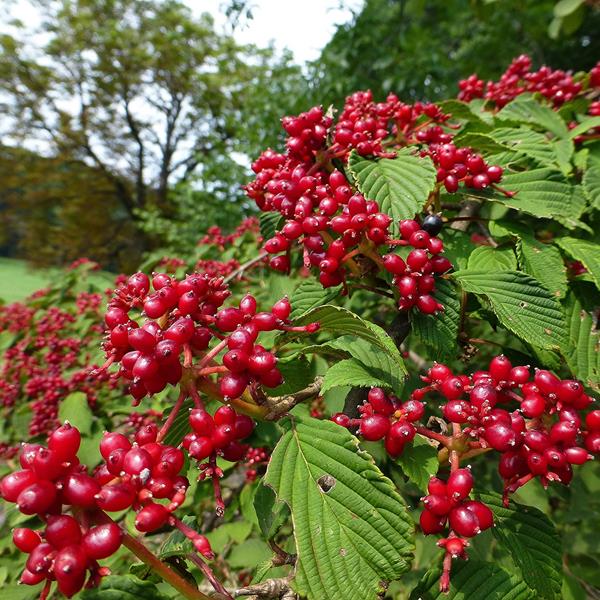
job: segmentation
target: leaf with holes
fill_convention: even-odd
[[[595,328],[593,316],[584,306],[579,294],[575,290],[571,290],[567,296],[565,304],[566,319],[568,334],[568,342],[564,348],[562,353],[574,376],[596,391],[600,391],[600,332]]]
[[[411,312],[411,320],[412,332],[425,344],[436,351],[444,358],[455,356],[460,316],[460,304],[455,286],[451,281],[441,280],[436,283],[435,297],[444,307],[444,311],[436,315],[426,315],[418,311]]]
[[[598,288],[600,290],[600,244],[594,242],[573,238],[556,238],[554,242],[576,260],[582,263],[585,267]]]
[[[548,107],[541,104],[534,99],[521,96],[508,104],[496,115],[499,120],[506,120],[536,125],[543,129],[552,133],[559,138],[563,138],[568,136],[568,129],[564,121],[557,112]]]
[[[472,271],[464,270],[452,275],[464,289],[486,299],[502,325],[527,342],[545,349],[559,348],[564,344],[566,337],[564,317],[560,306],[555,297],[533,277],[517,271],[502,271],[493,273],[481,271]]]
[[[320,323],[320,332],[326,332],[338,335],[352,335],[360,338],[370,343],[381,351],[385,352],[402,375],[406,375],[406,368],[398,349],[389,335],[380,327],[363,319],[347,309],[330,305],[325,305],[312,309],[294,321],[294,325],[302,326],[315,322]],[[281,335],[278,339],[280,343],[288,339],[305,335],[292,332]]]
[[[440,567],[429,570],[410,595],[410,600],[531,600],[535,599],[535,594],[518,575],[510,573],[494,564],[484,562],[471,559],[467,562],[461,560],[453,561],[452,566],[450,591],[446,594],[439,591],[439,581],[441,573]]]
[[[328,303],[340,295],[341,286],[325,288],[317,281],[313,279],[309,279],[302,282],[295,290],[290,300],[292,308],[291,318],[294,319],[314,308]]]
[[[545,514],[536,508],[511,502],[508,508],[504,507],[501,494],[478,494],[479,499],[491,508],[494,514],[495,527],[491,529],[494,536],[511,555],[515,563],[520,569],[523,579],[537,594],[540,599],[552,600],[560,598],[562,583],[562,546],[560,537],[553,524]]]
[[[392,227],[396,233],[398,220],[413,218],[415,214],[421,211],[436,183],[436,171],[430,158],[417,156],[407,149],[398,151],[395,159],[365,159],[355,152],[351,153],[348,164],[351,173],[360,192],[366,197],[377,202],[381,211],[390,215],[393,219]]]
[[[358,441],[345,429],[331,422],[307,418],[293,417],[282,423],[286,431],[273,452],[265,477],[265,483],[274,489],[279,499],[287,503],[291,510],[296,548],[298,555],[294,585],[297,592],[310,600],[333,598],[356,600],[376,597],[382,590],[382,583],[397,579],[408,570],[414,548],[414,525],[404,502],[389,479],[384,476],[367,453],[359,450]]]

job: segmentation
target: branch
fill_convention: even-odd
[[[277,420],[292,409],[296,405],[308,399],[318,396],[320,392],[324,377],[318,376],[311,384],[302,390],[291,394],[275,397],[266,397],[265,403],[269,410],[265,416],[265,420]]]

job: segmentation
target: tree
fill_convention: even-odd
[[[187,182],[215,157],[226,155],[239,147],[240,132],[249,95],[257,88],[266,90],[280,64],[272,50],[237,45],[231,36],[218,33],[210,16],[192,17],[188,8],[174,0],[149,1],[145,0],[45,0],[38,3],[44,16],[39,36],[33,36],[24,24],[16,23],[17,33],[4,35],[0,41],[0,90],[6,100],[3,108],[9,116],[4,133],[7,143],[40,145],[48,155],[59,155],[69,160],[79,160],[99,170],[111,185],[117,198],[132,220],[137,220],[141,211],[154,206],[162,213],[169,211],[169,188]]]
[[[414,0],[366,0],[363,9],[347,24],[340,26],[320,57],[312,66],[315,97],[339,105],[345,96],[356,89],[371,89],[376,97],[383,98],[391,91],[408,100],[421,99],[435,100],[456,93],[456,81],[474,72],[487,79],[497,77],[514,56],[529,52],[537,65],[550,64],[556,68],[580,70],[592,68],[600,53],[600,40],[597,35],[600,24],[600,9],[590,6],[584,21],[573,35],[552,40],[547,33],[553,17],[554,0],[523,2],[516,0],[465,2],[461,0],[436,0],[425,2]]]

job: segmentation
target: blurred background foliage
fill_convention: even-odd
[[[340,25],[316,62],[296,65],[290,53],[236,43],[234,30],[252,19],[252,1],[226,1],[222,7],[229,19],[227,27],[217,27],[211,15],[194,16],[179,0],[36,0],[43,17],[40,35],[31,36],[26,23],[14,23],[0,35],[0,96],[5,115],[1,128],[0,159],[0,209],[7,225],[0,234],[0,255],[27,260],[37,266],[65,265],[84,254],[111,271],[129,271],[151,252],[178,253],[193,245],[212,223],[229,232],[254,209],[240,187],[249,178],[251,161],[266,147],[277,145],[280,138],[279,118],[317,104],[341,106],[347,93],[369,88],[381,99],[391,90],[405,100],[434,99],[455,94],[458,80],[476,71],[483,78],[496,78],[515,55],[529,53],[537,66],[545,63],[560,68],[590,69],[600,55],[600,3],[578,0],[365,0],[348,23]]]

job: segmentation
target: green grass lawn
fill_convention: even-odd
[[[4,302],[9,303],[22,300],[37,290],[48,286],[56,276],[60,274],[60,270],[56,268],[42,269],[33,269],[23,260],[4,258],[0,257],[0,297]],[[91,274],[90,280],[104,288],[112,284],[113,275],[101,272]]]

